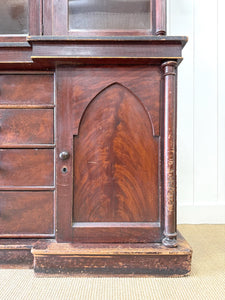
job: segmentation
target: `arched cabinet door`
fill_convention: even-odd
[[[156,99],[155,90],[151,96],[151,86],[156,84],[153,74],[143,74],[151,77],[137,83],[136,68],[126,67],[108,73],[105,69],[97,68],[81,68],[77,69],[62,67],[58,69],[58,93],[57,97],[58,105],[58,154],[68,151],[69,155],[65,160],[59,157],[57,166],[58,174],[57,178],[58,188],[58,241],[89,242],[156,242],[161,240],[161,230],[160,171],[160,138],[155,134],[158,130],[159,122],[157,118],[159,103],[151,103]],[[150,89],[145,93],[139,85],[144,89],[147,85]],[[143,68],[143,72],[148,73],[148,69]],[[155,73],[159,75],[156,69]]]

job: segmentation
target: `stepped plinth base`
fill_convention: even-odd
[[[45,247],[36,245],[32,250],[34,257],[34,271],[38,274],[73,274],[120,275],[138,274],[143,275],[180,276],[188,275],[191,269],[191,261],[192,251],[189,245],[179,233],[178,238],[178,246],[175,248],[168,248],[159,243],[143,244],[80,244],[58,243],[54,242],[47,245]]]

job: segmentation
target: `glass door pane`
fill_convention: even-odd
[[[151,29],[150,10],[150,0],[69,0],[69,30],[80,30],[84,29],[93,30],[130,30],[147,29]]]
[[[5,1],[1,1],[0,14],[0,34],[27,34],[28,32],[28,0],[3,0]]]

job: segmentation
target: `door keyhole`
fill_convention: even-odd
[[[63,167],[61,171],[62,171],[62,173],[66,174],[68,171],[67,167]]]

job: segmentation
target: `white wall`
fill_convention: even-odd
[[[225,4],[223,0],[167,0],[168,22],[167,35],[187,35],[190,39],[183,51],[184,60],[179,67],[178,76],[178,143],[177,180],[178,191],[177,195],[178,205],[178,223],[225,223],[225,41],[224,37],[225,23],[225,18],[224,14]]]

